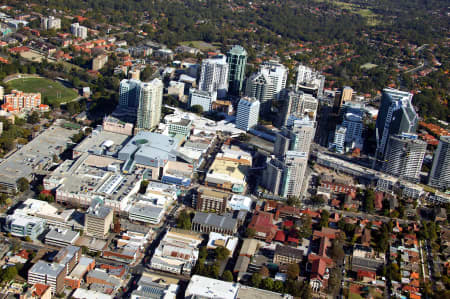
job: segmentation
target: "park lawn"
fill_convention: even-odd
[[[59,82],[50,79],[44,78],[20,78],[8,82],[8,84],[12,89],[16,89],[25,92],[34,92],[32,93],[40,92],[43,99],[47,98],[48,100],[47,104],[51,104],[64,103],[70,101],[74,99],[78,96],[77,92],[71,89],[64,86]]]
[[[180,43],[181,45],[190,46],[191,46],[198,49],[202,51],[213,51],[217,49],[217,47],[212,44],[202,41],[185,41]]]

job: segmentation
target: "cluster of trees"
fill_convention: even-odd
[[[263,266],[259,273],[254,273],[250,280],[250,285],[257,288],[260,288],[280,293],[288,293],[295,297],[306,298],[312,298],[311,290],[307,281],[302,282],[297,280],[300,273],[299,264],[290,264],[287,270],[287,274],[288,278],[286,282],[275,280],[269,277],[270,273],[267,267]]]
[[[228,270],[223,272],[222,276],[219,278],[220,272],[220,263],[229,257],[230,251],[224,247],[220,246],[216,247],[213,254],[214,262],[207,264],[206,261],[208,256],[208,252],[207,248],[203,246],[199,250],[199,258],[193,270],[193,273],[217,279],[221,279],[227,281],[233,281],[233,277],[232,273]]]
[[[191,229],[191,214],[189,214],[186,210],[182,210],[179,215],[177,219],[177,227],[183,229]]]

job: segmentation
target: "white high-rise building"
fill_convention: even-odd
[[[76,37],[78,37],[82,39],[86,39],[87,37],[88,30],[87,27],[83,26],[82,27],[79,23],[75,23],[71,25],[71,33]]]
[[[257,125],[259,117],[260,102],[254,98],[244,97],[239,100],[236,117],[236,127],[242,130],[248,131],[253,127]]]
[[[148,130],[158,126],[161,117],[161,113],[163,92],[163,82],[159,79],[153,79],[152,81],[148,82],[141,83],[138,112],[137,115],[137,129],[144,129]]]
[[[298,68],[297,73],[296,90],[301,90],[308,93],[314,94],[318,96],[323,96],[323,91],[325,79],[325,76],[320,74],[321,73],[311,68],[304,65],[299,65]]]
[[[201,71],[199,85],[199,89],[205,91],[212,92],[217,92],[217,98],[223,98],[226,96],[228,89],[228,71],[229,66],[226,60],[226,56],[219,55],[213,58],[205,59],[202,62]]]
[[[251,76],[247,81],[245,92],[246,96],[250,97],[254,97],[261,102],[261,113],[265,114],[270,112],[271,105],[271,101],[274,100],[280,99],[282,90],[286,87],[288,73],[288,69],[283,65],[275,61],[267,61],[260,65],[259,71]]]
[[[344,153],[345,149],[345,141],[347,129],[344,126],[338,125],[335,130],[334,137],[332,142],[330,142],[329,148],[334,150],[339,153]]]
[[[294,120],[298,119],[302,119],[306,117],[315,121],[318,107],[318,100],[313,96],[309,94],[305,93],[301,91],[290,91],[285,94],[285,99],[284,103],[282,116],[281,125],[291,125]]]
[[[307,166],[308,157],[308,153],[304,152],[292,151],[287,151],[284,161],[285,167],[283,178],[282,189],[281,196],[285,197],[292,196],[298,196],[302,194],[302,187]]]
[[[217,92],[214,91],[212,92],[191,88],[190,90],[189,99],[189,106],[192,107],[192,106],[197,105],[202,106],[204,112],[210,111],[212,107],[212,103],[216,100],[217,96]]]
[[[43,17],[41,20],[41,28],[44,30],[49,30],[54,29],[56,30],[61,29],[61,19],[59,18],[55,18],[54,16],[50,16],[48,17]]]
[[[397,177],[411,180],[418,181],[420,177],[420,173],[426,150],[427,144],[425,141],[419,140],[417,134],[402,133],[404,134],[390,136],[386,151],[385,160],[382,169],[385,172]]]
[[[440,141],[436,150],[434,156],[432,167],[429,177],[429,184],[434,187],[440,188],[445,190],[450,188],[450,136],[441,136]]]

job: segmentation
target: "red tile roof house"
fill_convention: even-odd
[[[276,225],[273,224],[273,214],[265,212],[257,212],[252,218],[248,228],[254,229],[256,233],[255,238],[264,240],[270,244],[275,236],[277,229]]]
[[[376,278],[376,273],[373,271],[368,271],[358,270],[357,273],[357,278],[359,281],[368,282],[374,281]]]

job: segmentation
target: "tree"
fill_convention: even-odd
[[[335,239],[332,241],[332,245],[330,251],[330,257],[336,261],[342,260],[344,258],[345,254],[345,251],[344,253],[342,242],[337,239]]]
[[[141,194],[145,194],[148,184],[149,186],[149,181],[146,180],[142,180],[140,184],[139,193]]]
[[[274,287],[274,281],[269,277],[265,278],[262,282],[262,288],[267,290],[272,291]]]
[[[178,217],[177,222],[177,227],[183,229],[190,229],[191,227],[191,218],[189,214],[184,210],[183,210]]]
[[[211,277],[215,279],[217,279],[219,276],[220,269],[220,265],[216,263],[212,265],[211,264],[209,271],[209,277]]]
[[[222,261],[226,259],[230,254],[230,251],[226,248],[222,246],[217,246],[215,250],[215,255],[217,260]]]
[[[203,112],[203,107],[200,105],[195,105],[191,106],[191,112],[198,114],[202,114]]]
[[[319,223],[320,227],[328,227],[329,217],[330,215],[328,211],[324,209],[321,214],[320,222]]]
[[[300,273],[299,265],[296,263],[291,263],[290,265],[289,263],[287,270],[287,274],[288,278],[293,280],[297,279]]]
[[[27,242],[31,242],[31,238],[29,236],[25,236],[24,240]]]
[[[229,282],[232,282],[234,278],[233,279],[233,275],[230,270],[226,270],[226,272],[225,270],[222,276],[222,280]]]
[[[31,124],[35,124],[39,123],[40,119],[39,113],[35,111],[34,111],[28,116],[27,121],[27,122]]]
[[[245,234],[247,238],[253,238],[255,236],[256,232],[253,228],[248,228],[247,227],[246,232]]]
[[[307,215],[302,217],[303,222],[300,228],[299,229],[299,236],[302,238],[309,238],[312,234],[312,219],[310,215]]]
[[[278,280],[277,279],[274,283],[273,291],[280,293],[283,293],[284,289],[284,286],[282,281]]]
[[[2,282],[8,282],[12,280],[17,276],[18,272],[16,266],[11,266],[1,270],[0,278]]]
[[[261,276],[262,277],[268,277],[270,275],[269,270],[266,266],[262,266],[259,272],[259,273]]]
[[[23,177],[22,177],[17,180],[17,185],[20,192],[23,192],[29,190],[29,183],[27,179]]]
[[[297,206],[300,202],[299,197],[293,196],[289,196],[286,201],[289,206]]]
[[[335,294],[338,289],[342,278],[341,275],[342,275],[340,270],[337,268],[332,268],[330,271],[330,275],[328,281],[328,292],[331,294]]]
[[[205,246],[201,246],[203,247],[200,247],[199,252],[199,259],[206,259],[208,254],[207,249]]]
[[[258,273],[253,273],[252,277],[251,278],[251,284],[252,286],[257,288],[261,285],[262,279],[260,274]]]
[[[367,189],[365,192],[364,196],[363,207],[364,211],[371,213],[374,211],[374,205],[375,195],[373,190],[371,189]]]

